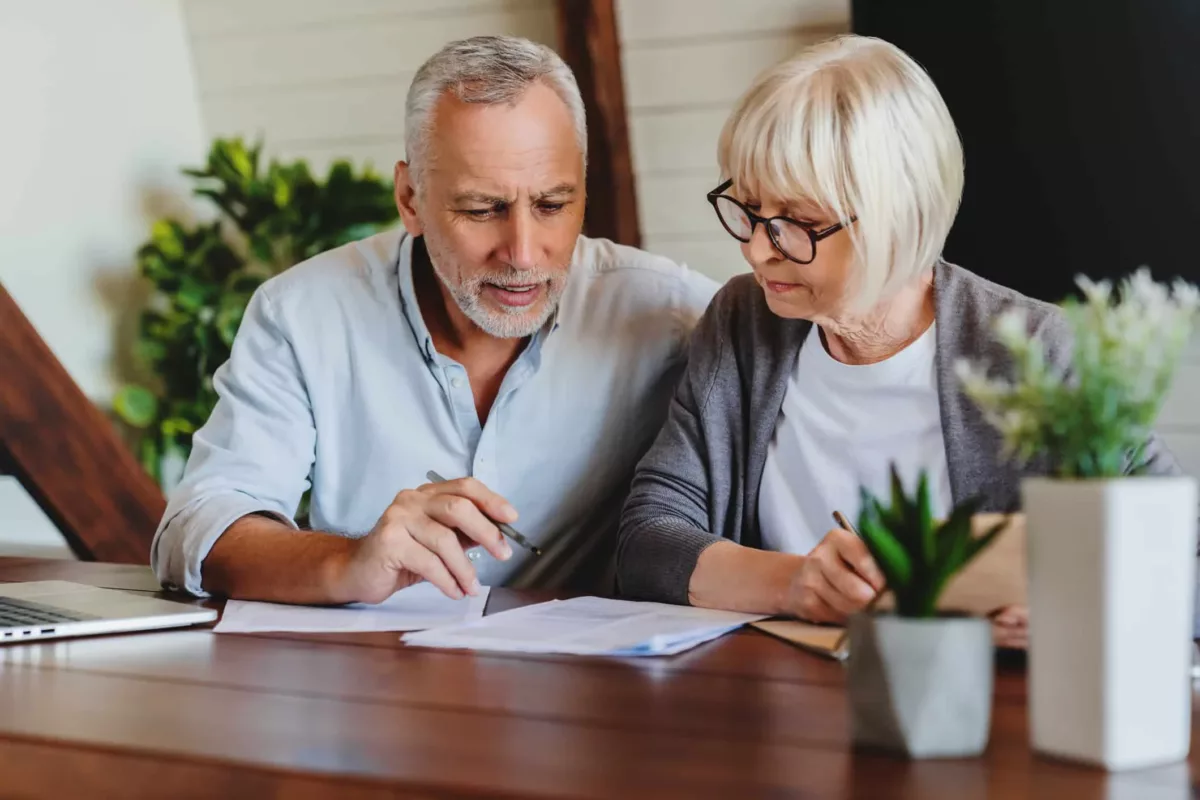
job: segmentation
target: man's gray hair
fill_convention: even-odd
[[[427,157],[433,109],[444,93],[449,91],[462,102],[490,105],[515,102],[535,82],[542,82],[558,94],[572,114],[579,146],[586,162],[587,136],[585,108],[575,77],[561,57],[550,48],[522,38],[503,36],[479,36],[449,43],[423,64],[414,78],[407,94],[405,123],[406,155],[415,184],[419,185]]]

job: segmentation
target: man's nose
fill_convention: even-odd
[[[532,218],[532,214],[527,210],[515,210],[510,215],[508,225],[508,262],[513,268],[521,270],[529,270],[537,267],[539,258],[537,242],[537,231],[536,222]]]

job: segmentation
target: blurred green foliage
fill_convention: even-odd
[[[306,161],[262,163],[261,143],[249,146],[239,139],[218,139],[212,144],[204,168],[183,170],[195,181],[194,194],[207,199],[221,212],[216,222],[189,226],[171,218],[155,222],[149,239],[137,253],[140,273],[153,285],[153,294],[141,315],[135,357],[153,378],[147,381],[123,386],[114,399],[114,412],[136,431],[136,446],[141,463],[161,485],[164,456],[188,456],[193,434],[208,418],[217,400],[212,381],[214,370],[227,360],[250,295],[269,277],[319,253],[390,227],[397,218],[391,183],[367,169],[356,172],[347,161],[335,161],[323,179],[313,176]]]

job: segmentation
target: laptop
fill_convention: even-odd
[[[217,619],[218,611],[189,604],[63,581],[0,583],[0,645],[36,640],[181,627],[211,622]]]

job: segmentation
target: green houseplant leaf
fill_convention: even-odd
[[[148,427],[154,422],[158,404],[157,397],[147,388],[136,385],[127,385],[120,388],[114,397],[113,408],[120,418],[134,428],[143,429]]]
[[[879,519],[878,515],[869,515],[860,522],[860,531],[871,553],[883,572],[888,585],[893,587],[909,585],[912,575],[912,562],[909,554],[894,535]]]
[[[215,139],[202,167],[182,171],[194,181],[193,195],[214,207],[220,217],[209,223],[191,226],[174,219],[157,220],[137,255],[140,273],[154,289],[141,318],[133,355],[155,378],[150,383],[123,387],[114,398],[114,412],[136,433],[135,446],[139,461],[159,481],[164,454],[188,455],[193,434],[204,424],[217,400],[212,381],[214,371],[228,359],[250,297],[264,280],[322,251],[377,233],[395,223],[397,216],[390,183],[369,170],[356,170],[348,161],[335,162],[325,179],[316,178],[304,160],[264,163],[262,144],[233,139]]]
[[[980,506],[980,500],[973,498],[957,504],[943,523],[933,518],[927,474],[919,474],[916,492],[911,496],[906,493],[894,465],[891,474],[890,505],[886,506],[864,489],[862,510],[859,521],[860,536],[883,573],[889,589],[895,597],[896,613],[901,616],[923,618],[937,614],[937,602],[950,579],[989,545],[1008,523],[1003,522],[977,538],[973,534],[972,521]]]

